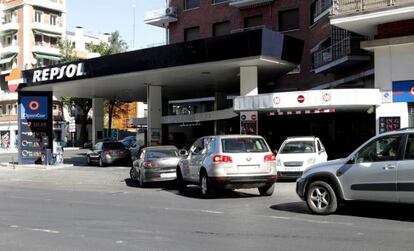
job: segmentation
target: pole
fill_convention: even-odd
[[[133,9],[133,37],[132,46],[134,50],[135,48],[135,38],[136,22],[136,17],[135,19],[136,5],[134,4],[132,5]]]

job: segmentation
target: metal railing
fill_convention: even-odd
[[[169,13],[167,12],[168,8],[161,8],[163,9],[151,10],[146,12],[144,16],[144,20],[150,20],[159,18],[164,17],[170,16],[171,17],[177,18],[177,14],[172,12],[173,13]]]
[[[313,18],[316,19],[320,15],[330,8],[331,8],[332,4],[332,0],[319,0],[314,3],[314,9]]]
[[[360,49],[358,49],[360,40],[361,42],[363,38],[355,37],[348,37],[334,44],[327,48],[317,51],[313,53],[313,68],[316,69],[337,60],[344,57],[353,54],[363,55],[365,52]]]
[[[333,3],[334,4],[333,9],[333,14],[336,15],[353,13],[358,12],[369,11],[386,8],[388,7],[399,6],[414,4],[414,0],[334,0]]]

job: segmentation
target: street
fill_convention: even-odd
[[[381,205],[382,209],[378,209],[378,205],[356,205],[329,216],[317,216],[309,214],[305,203],[295,195],[295,182],[277,182],[275,194],[270,197],[260,197],[256,189],[231,192],[222,192],[212,199],[203,200],[197,187],[192,187],[185,196],[179,194],[172,183],[156,184],[144,189],[139,188],[129,179],[129,167],[89,167],[82,164],[83,151],[70,153],[70,159],[78,164],[74,167],[51,170],[39,169],[12,169],[0,168],[0,250],[7,250],[264,250],[412,250],[414,226],[411,207],[403,206]]]

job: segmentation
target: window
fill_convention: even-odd
[[[287,31],[292,30],[299,29],[299,9],[291,9],[293,10],[288,10],[279,12],[279,31]]]
[[[263,24],[262,15],[257,15],[259,16],[246,17],[244,20],[244,28],[248,28],[262,26]]]
[[[224,3],[230,1],[228,0],[213,0],[212,3],[215,4]]]
[[[414,160],[414,135],[412,134],[410,134],[408,138],[406,148],[405,155],[404,159],[407,160]]]
[[[50,25],[56,26],[57,24],[57,18],[59,18],[55,15],[51,15],[50,18]]]
[[[190,41],[195,40],[199,38],[200,27],[193,27],[191,28],[186,28],[184,31],[184,40],[186,41]]]
[[[219,36],[226,35],[230,33],[230,22],[228,21],[224,21],[226,22],[221,22],[213,24],[213,36]]]
[[[54,48],[58,47],[58,38],[54,37],[51,37],[50,40],[51,47],[56,47]]]
[[[365,146],[357,153],[356,158],[356,163],[378,162],[383,161],[397,160],[399,156],[398,151],[400,145],[401,137],[400,135],[394,135],[382,137],[373,141],[369,143]]]
[[[184,9],[188,10],[189,9],[198,8],[200,5],[200,0],[185,0],[185,4]]]
[[[290,141],[285,144],[280,152],[280,153],[287,154],[306,153],[315,153],[315,145],[314,141]]]
[[[42,22],[42,17],[43,13],[40,11],[35,11],[35,22],[40,23]]]
[[[36,34],[35,34],[34,38],[35,36],[35,45],[41,45],[42,43],[42,35]]]
[[[201,154],[204,149],[204,139],[200,139],[196,141],[193,145],[190,150],[191,153],[196,154]]]
[[[222,151],[226,153],[236,153],[257,152],[268,152],[269,150],[264,140],[259,138],[249,138],[245,137],[247,138],[232,138],[222,139],[221,141],[222,147]]]
[[[5,112],[3,112],[3,107],[4,106],[0,105],[0,113],[1,115]]]

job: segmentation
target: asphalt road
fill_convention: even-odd
[[[277,183],[276,192],[272,197],[260,197],[256,189],[222,193],[212,199],[205,200],[200,198],[199,190],[194,186],[185,196],[179,194],[173,184],[154,184],[151,188],[141,189],[128,179],[129,167],[110,167],[102,168],[83,165],[83,156],[81,152],[72,152],[67,162],[77,163],[75,167],[53,170],[21,168],[16,170],[0,168],[0,250],[414,250],[414,224],[413,207],[406,206],[361,204],[349,206],[337,214],[328,216],[317,216],[309,214],[305,204],[299,200],[294,191],[295,184],[290,182]]]

